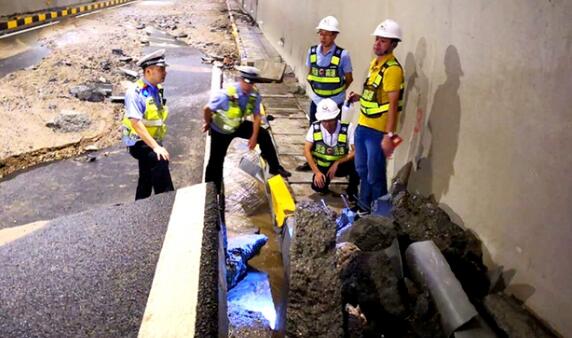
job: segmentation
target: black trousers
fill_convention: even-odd
[[[131,156],[138,160],[139,168],[139,176],[135,199],[137,200],[146,198],[150,196],[153,189],[156,194],[175,190],[174,189],[169,169],[169,162],[162,159],[157,161],[157,154],[146,144],[142,141],[139,141],[134,145],[128,148]]]
[[[309,117],[310,119],[309,123],[310,127],[317,119],[316,118],[317,105],[313,102],[315,101],[311,101],[309,113]],[[338,105],[338,107],[340,110],[340,112],[336,118],[339,120],[341,119],[341,111],[343,104],[344,103],[342,103]]]
[[[353,196],[357,194],[360,180],[355,169],[354,161],[352,160],[343,163],[339,165],[337,170],[335,174],[336,177],[344,177],[349,176],[349,182],[346,191],[349,196]],[[326,176],[326,181],[324,187],[322,188],[317,187],[314,182],[315,175],[313,175],[311,188],[317,192],[325,192],[329,191],[330,178]],[[318,165],[318,169],[325,175],[330,167],[323,167]]]
[[[205,182],[214,182],[218,191],[220,192],[223,174],[224,159],[231,141],[236,137],[247,139],[251,137],[253,130],[253,123],[250,121],[244,121],[235,132],[228,134],[224,134],[211,129],[210,133],[211,137],[210,152],[209,160],[207,166],[205,176]],[[257,142],[260,147],[262,156],[267,162],[271,171],[276,170],[280,167],[277,155],[268,132],[266,129],[260,127]]]

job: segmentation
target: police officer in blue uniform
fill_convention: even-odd
[[[122,122],[123,126],[123,142],[128,148],[131,155],[138,160],[139,168],[139,177],[135,200],[149,197],[154,189],[155,194],[174,190],[169,168],[169,153],[163,146],[162,142],[167,131],[166,121],[168,117],[168,108],[164,97],[162,84],[166,76],[165,49],[156,51],[141,58],[137,64],[142,68],[144,73],[143,77],[130,87],[125,95],[125,114]]]
[[[287,177],[292,175],[281,166],[268,131],[260,127],[261,123],[260,109],[261,99],[260,95],[254,84],[259,80],[259,71],[256,67],[241,66],[236,68],[240,73],[240,80],[217,93],[204,108],[204,122],[203,131],[210,131],[211,140],[210,153],[205,175],[205,182],[214,182],[219,192],[221,191],[223,172],[224,159],[231,141],[236,137],[248,139],[248,146],[251,151],[259,143],[262,157],[267,161],[271,174]],[[248,115],[252,115],[252,121],[246,120]]]

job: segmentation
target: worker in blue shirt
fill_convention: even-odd
[[[166,121],[168,117],[168,108],[165,103],[162,84],[166,76],[165,50],[161,49],[145,56],[139,60],[138,65],[143,68],[144,75],[128,89],[125,95],[125,111],[123,120],[122,137],[124,143],[129,149],[131,155],[138,160],[139,168],[139,176],[135,200],[149,197],[154,189],[155,194],[174,190],[169,168],[169,152],[163,147],[162,142],[167,131]]]
[[[205,175],[205,182],[214,182],[219,192],[221,191],[224,160],[228,147],[233,139],[237,137],[248,139],[248,147],[251,151],[259,143],[262,157],[267,161],[270,174],[286,177],[292,175],[281,166],[268,131],[260,127],[261,123],[260,109],[261,99],[260,95],[254,84],[259,80],[259,71],[256,67],[242,66],[237,68],[240,73],[240,81],[231,85],[217,93],[204,108],[204,122],[203,131],[210,131],[211,140],[210,153]],[[252,115],[252,121],[246,120],[248,115]]]
[[[353,81],[352,68],[351,60],[348,51],[343,48],[336,45],[335,40],[339,33],[339,22],[334,16],[327,16],[321,20],[316,28],[318,31],[320,44],[309,47],[306,59],[306,65],[308,68],[308,74],[307,79],[312,89],[310,93],[311,102],[309,110],[309,124],[312,125],[316,120],[316,108],[320,101],[326,98],[332,99],[338,106],[341,109],[346,96],[346,90]],[[295,168],[299,171],[307,171],[311,170],[307,162]],[[341,119],[341,114],[336,118]]]

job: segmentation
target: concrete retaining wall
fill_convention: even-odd
[[[420,169],[415,172],[410,188],[426,194],[432,193],[450,213],[454,221],[475,231],[483,241],[492,261],[503,266],[511,283],[510,290],[563,335],[572,335],[572,322],[567,320],[568,312],[560,310],[572,308],[572,264],[569,259],[569,244],[572,240],[572,180],[565,169],[572,166],[572,156],[567,146],[572,144],[569,91],[572,87],[572,34],[572,3],[561,0],[540,2],[511,0],[495,4],[482,0],[459,3],[448,0],[414,2],[365,0],[358,3],[338,0],[286,1],[259,0],[256,16],[265,35],[293,68],[300,79],[305,77],[304,59],[309,46],[317,41],[315,27],[322,16],[334,15],[340,20],[342,32],[336,41],[351,52],[355,82],[350,89],[360,91],[371,56],[372,32],[377,24],[388,16],[402,24],[405,37],[395,53],[407,72],[406,108],[400,119],[400,131],[405,141],[388,167],[391,173],[411,159],[420,158]]]
[[[82,0],[26,0],[18,1],[4,0],[0,0],[0,17],[6,16],[10,16],[16,14],[28,13],[50,9],[64,7],[81,4],[88,4],[96,1]]]

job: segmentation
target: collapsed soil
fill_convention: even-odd
[[[0,122],[0,177],[39,163],[74,156],[84,151],[85,146],[93,144],[100,148],[119,142],[120,138],[120,124],[123,106],[109,101],[99,102],[81,101],[70,94],[70,89],[87,82],[104,81],[113,84],[113,95],[122,95],[133,79],[127,78],[118,68],[138,70],[135,63],[146,45],[141,42],[148,39],[145,29],[138,29],[143,25],[164,31],[201,50],[208,56],[236,58],[237,52],[230,30],[225,0],[197,0],[192,2],[177,1],[161,2],[156,1],[140,2],[127,6],[109,9],[95,15],[69,20],[34,33],[40,47],[50,48],[50,52],[39,64],[6,75],[0,85],[0,113],[3,117]],[[64,133],[47,127],[64,110],[72,110],[87,114],[92,122],[88,127],[80,131]],[[0,58],[7,58],[25,51],[31,46],[25,38],[0,40]],[[121,49],[124,55],[132,57],[132,61],[122,62],[119,55],[113,53],[112,49]]]

